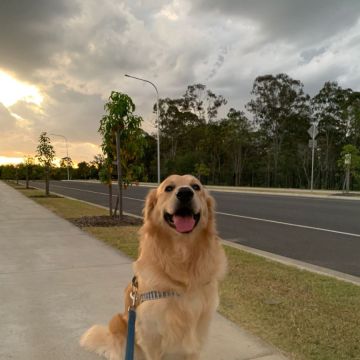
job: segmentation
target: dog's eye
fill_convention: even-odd
[[[172,192],[174,188],[174,186],[169,185],[165,188],[165,192]]]
[[[200,191],[200,186],[198,184],[194,184],[190,186],[196,191]]]

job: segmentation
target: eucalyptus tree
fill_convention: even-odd
[[[345,115],[347,122],[347,142],[355,146],[360,149],[360,92],[353,91],[347,90],[348,94],[347,98]]]
[[[192,84],[194,85],[189,85],[183,97],[183,101],[182,106],[183,110],[187,110],[192,112],[202,121],[206,123],[216,120],[219,110],[221,106],[226,105],[227,101],[222,95],[217,95],[213,92],[205,87],[207,85],[199,84]]]
[[[40,135],[39,139],[39,143],[37,147],[36,153],[36,157],[41,165],[44,166],[45,172],[45,195],[49,197],[49,183],[50,171],[55,155],[55,151],[52,145],[51,144],[50,138],[48,137],[46,132],[42,132]]]
[[[317,95],[312,98],[313,117],[318,125],[319,133],[317,138],[319,150],[318,156],[320,168],[320,186],[327,188],[336,186],[335,180],[335,176],[337,169],[337,161],[338,155],[341,151],[342,147],[346,142],[347,131],[348,127],[347,123],[346,106],[348,101],[349,91],[343,89],[335,82],[328,82],[325,83]]]
[[[134,114],[135,109],[135,105],[130,97],[126,94],[114,91],[112,91],[107,103],[103,106],[107,114],[102,117],[100,124],[99,131],[102,136],[102,149],[110,161],[116,157],[118,181],[119,207],[119,218],[121,219],[123,215],[122,196],[123,180],[122,165],[128,170],[129,161],[136,157],[137,153],[141,152],[141,140],[142,132],[140,127],[142,122],[142,118]]]
[[[260,76],[255,79],[251,93],[255,97],[245,106],[253,115],[255,123],[258,127],[270,146],[269,150],[272,157],[273,186],[278,186],[278,174],[280,157],[282,153],[284,140],[287,135],[287,130],[292,122],[306,121],[309,126],[310,115],[309,96],[304,93],[303,88],[303,84],[298,80],[294,80],[286,74],[281,74],[275,75],[268,75]]]
[[[251,125],[244,112],[231,108],[228,113],[226,118],[221,121],[221,122],[224,127],[224,134],[226,141],[226,147],[228,151],[227,155],[230,161],[229,166],[233,175],[233,181],[232,185],[240,186],[241,184],[242,175],[250,146],[250,139]]]

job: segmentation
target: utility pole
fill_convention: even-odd
[[[125,77],[127,77],[131,78],[151,84],[154,88],[156,92],[157,100],[157,177],[158,183],[159,185],[161,181],[160,168],[160,132],[159,113],[159,93],[157,88],[155,84],[148,80],[141,78],[125,74]]]

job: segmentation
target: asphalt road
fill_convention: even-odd
[[[222,238],[251,247],[353,275],[360,276],[360,201],[272,195],[211,191],[217,203],[217,221],[219,233]],[[97,183],[92,183],[71,181],[67,182],[52,181],[50,187],[51,191],[101,205],[107,206],[108,202],[107,186]],[[134,214],[141,215],[144,199],[150,188],[138,186],[130,188],[124,191],[124,210]],[[43,182],[33,182],[34,186],[43,187]]]

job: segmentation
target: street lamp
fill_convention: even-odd
[[[70,180],[69,167],[69,160],[68,147],[68,143],[67,138],[63,135],[58,134],[54,134],[50,133],[52,134],[48,134],[53,136],[62,137],[65,141],[66,148],[67,160],[67,179]]]
[[[158,184],[160,184],[160,137],[160,133],[159,114],[159,93],[157,88],[155,85],[155,84],[148,80],[125,74],[125,76],[131,78],[151,84],[154,88],[156,92],[157,98],[157,172]]]

